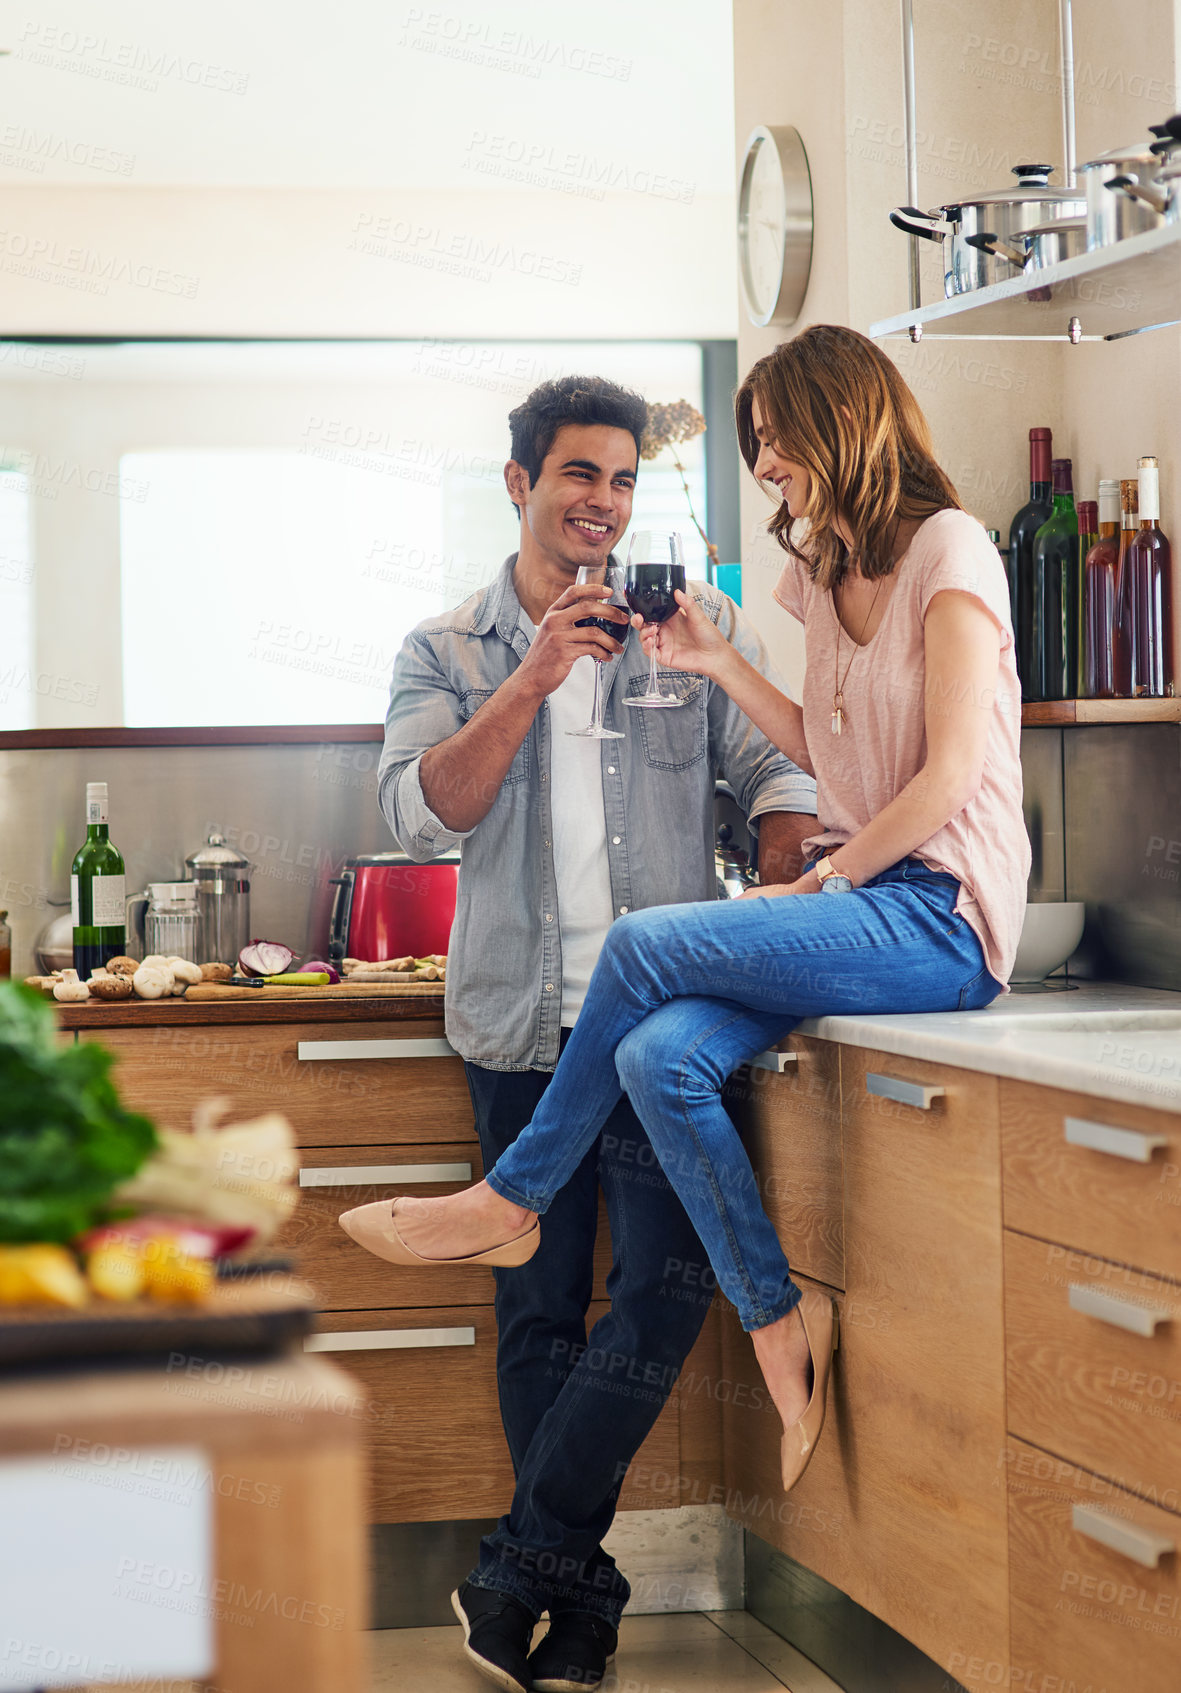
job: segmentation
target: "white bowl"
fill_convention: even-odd
[[[1085,903],[1080,901],[1035,903],[1027,905],[1017,952],[1010,975],[1010,983],[1022,984],[1039,983],[1073,954],[1082,938],[1085,918]]]

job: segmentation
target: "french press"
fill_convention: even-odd
[[[244,856],[228,845],[220,831],[211,830],[204,845],[185,860],[186,869],[197,890],[196,898],[200,915],[199,962],[221,962],[233,964],[250,939],[249,918],[250,875],[252,866]]]

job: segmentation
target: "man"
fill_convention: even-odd
[[[396,662],[378,784],[382,809],[402,849],[420,862],[463,842],[458,901],[448,960],[446,1032],[464,1059],[486,1168],[526,1125],[552,1074],[610,922],[628,909],[714,897],[713,800],[716,774],[724,775],[758,829],[764,880],[792,880],[802,839],[815,828],[815,785],[777,752],[705,678],[666,671],[661,679],[687,702],[669,711],[623,710],[622,701],[646,688],[648,662],[624,612],[603,606],[603,589],[575,582],[580,566],[603,567],[628,526],[647,406],[639,396],[599,378],[568,378],[541,385],[512,414],[506,486],[521,519],[521,544],[491,586],[411,632]],[[621,1476],[657,1417],[704,1319],[710,1297],[704,1252],[625,1098],[543,1223],[540,1248],[526,1267],[497,1271],[498,1389],[517,1484],[509,1512],[482,1543],[477,1567],[453,1597],[470,1660],[509,1692],[598,1687],[631,1589],[601,1544],[614,1515]],[[585,1338],[600,1184],[612,1236],[611,1309]],[[726,596],[700,585],[694,595],[750,660],[766,669],[763,646]],[[576,737],[590,719],[595,662],[612,661],[604,677],[606,722],[627,738],[601,741]],[[592,612],[617,623],[619,639],[580,623]],[[550,1630],[530,1657],[533,1626],[547,1610]],[[677,1259],[691,1268],[669,1287],[667,1265]]]

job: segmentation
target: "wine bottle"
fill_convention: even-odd
[[[1078,518],[1074,503],[1071,459],[1054,459],[1051,464],[1053,488],[1053,511],[1034,536],[1032,643],[1034,651],[1034,678],[1039,691],[1030,697],[1046,700],[1063,700],[1077,697],[1077,673],[1079,597],[1078,588],[1079,541]]]
[[[73,860],[71,878],[74,968],[84,981],[110,957],[125,954],[125,868],[122,856],[110,840],[108,828],[108,786],[104,781],[86,785],[87,838]]]
[[[1114,641],[1116,610],[1116,576],[1119,551],[1119,483],[1113,479],[1102,479],[1099,484],[1098,517],[1098,538],[1085,555],[1083,573],[1085,651],[1083,669],[1083,695],[1089,698],[1109,698],[1114,696]]]
[[[1098,543],[1098,502],[1079,500],[1078,505],[1078,527],[1079,539],[1077,644],[1076,663],[1076,684],[1079,697],[1086,697],[1086,646],[1085,591],[1086,578],[1085,561],[1091,550]]]
[[[1130,580],[1131,622],[1131,690],[1134,697],[1172,697],[1174,690],[1171,589],[1171,546],[1159,526],[1159,465],[1154,455],[1139,458],[1139,529],[1130,542],[1127,558]]]
[[[1118,698],[1131,697],[1132,685],[1131,657],[1133,640],[1132,629],[1132,612],[1128,555],[1138,529],[1138,484],[1136,478],[1120,480],[1121,524],[1120,539],[1116,570],[1113,654],[1113,680],[1114,696]]]
[[[1029,430],[1030,456],[1030,499],[1012,518],[1009,536],[1008,578],[1018,671],[1021,681],[1023,698],[1034,699],[1044,696],[1031,690],[1039,668],[1033,646],[1033,545],[1035,534],[1052,513],[1051,464],[1052,437],[1050,428],[1036,427]]]

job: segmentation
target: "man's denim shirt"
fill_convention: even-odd
[[[559,1054],[562,968],[550,807],[551,723],[548,705],[541,706],[485,818],[468,833],[451,832],[427,806],[419,779],[422,754],[459,731],[529,652],[512,578],[515,554],[493,582],[451,612],[425,621],[409,634],[395,662],[379,778],[379,803],[399,845],[413,860],[424,862],[462,843],[457,909],[449,949],[445,1007],[448,1038],[466,1060],[497,1070],[553,1070]],[[621,657],[604,670],[605,722],[628,738],[599,743],[614,913],[716,897],[714,791],[717,775],[727,779],[748,819],[772,811],[816,812],[815,783],[771,744],[711,681],[691,673],[661,669],[661,688],[678,691],[686,705],[662,711],[624,709],[623,699],[647,691],[648,661],[633,630]],[[760,672],[771,673],[769,657],[752,627],[728,598],[705,584],[689,583],[693,596],[732,643]]]

